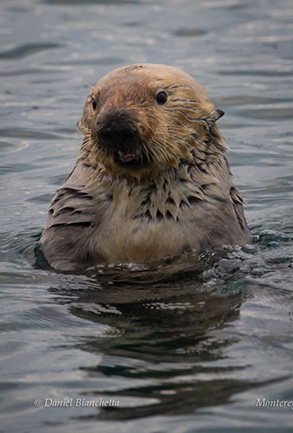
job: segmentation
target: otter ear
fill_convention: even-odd
[[[217,120],[222,117],[224,116],[225,112],[224,111],[220,109],[217,109],[215,110],[218,116],[216,120]]]
[[[206,121],[208,125],[212,125],[215,124],[216,121],[224,115],[224,111],[223,111],[219,109],[215,109],[208,114],[206,118]]]
[[[81,120],[79,120],[76,124],[77,127],[80,132],[82,132],[81,129],[82,131],[82,127]]]
[[[84,125],[83,121],[83,117],[81,120],[76,123],[78,129],[81,133],[85,134],[88,130],[88,128]]]
[[[213,123],[217,121],[219,118],[223,117],[225,113],[223,113],[225,112],[219,109],[215,109],[217,110],[213,110],[208,116],[208,121],[209,123]]]

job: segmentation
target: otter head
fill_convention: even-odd
[[[79,129],[84,135],[84,140],[81,151],[93,164],[100,163],[105,171],[114,176],[125,176],[132,179],[154,178],[158,173],[173,167],[177,168],[181,161],[193,162],[192,148],[197,147],[204,148],[211,140],[215,142],[218,150],[225,149],[226,145],[215,124],[216,120],[224,114],[221,110],[216,110],[214,106],[209,99],[206,90],[190,76],[178,69],[170,66],[151,64],[142,64],[123,67],[110,72],[99,81],[92,89],[86,101],[82,118],[78,124]]]

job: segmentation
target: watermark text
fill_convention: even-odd
[[[293,400],[282,400],[278,399],[274,400],[268,400],[265,398],[257,398],[256,401],[255,406],[258,407],[287,407],[293,410]]]
[[[43,407],[47,408],[52,407],[119,407],[120,403],[119,400],[112,398],[107,400],[102,398],[94,399],[90,400],[85,398],[65,398],[60,400],[47,397],[43,399],[34,399],[34,407]]]

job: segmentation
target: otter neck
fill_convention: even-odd
[[[186,149],[188,153],[188,157],[181,159],[176,159],[169,165],[159,165],[151,162],[146,166],[139,168],[131,168],[119,167],[115,170],[100,161],[99,155],[96,149],[92,147],[87,147],[85,142],[81,148],[81,154],[78,161],[84,166],[90,169],[92,173],[91,176],[93,178],[97,177],[101,180],[107,180],[111,182],[117,179],[124,179],[131,184],[143,184],[148,185],[151,181],[160,184],[165,182],[170,176],[174,179],[182,177],[187,181],[185,171],[189,173],[196,170],[198,168],[200,172],[209,173],[209,167],[218,161],[223,158],[223,148],[218,145],[213,139],[206,142],[199,142],[190,144],[186,142]],[[189,180],[194,182],[194,178]]]
[[[213,169],[204,164],[200,168],[196,166],[181,163],[177,169],[171,167],[166,171],[158,175],[152,180],[143,182],[131,181],[126,178],[116,178],[100,170],[98,177],[98,181],[103,185],[103,189],[107,191],[107,194],[113,197],[113,203],[114,207],[121,206],[125,209],[125,213],[129,219],[140,219],[157,222],[164,219],[179,221],[183,213],[195,206],[201,206],[210,199],[209,194],[221,193],[219,190],[215,191],[215,185],[219,182],[216,175],[218,168]]]

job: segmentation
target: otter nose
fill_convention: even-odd
[[[98,119],[98,135],[99,139],[114,148],[119,148],[119,149],[128,143],[134,140],[138,133],[137,126],[137,120],[133,118],[130,113],[124,111],[112,110],[103,114],[102,118]]]

